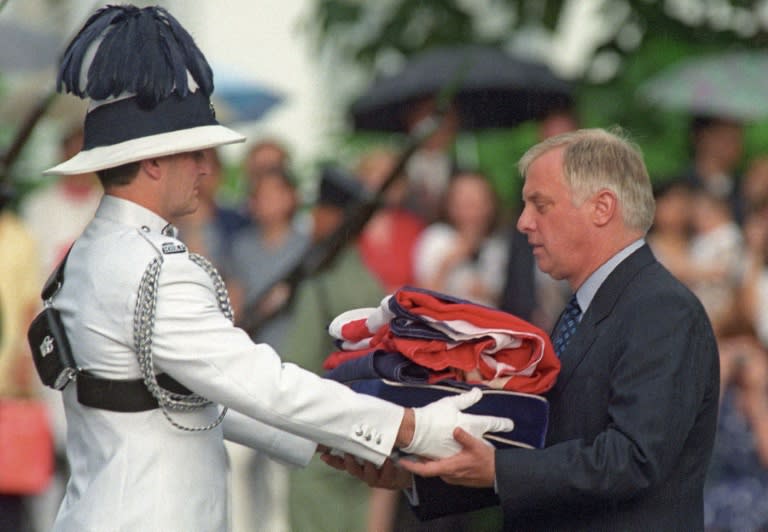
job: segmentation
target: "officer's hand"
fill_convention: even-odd
[[[482,416],[466,414],[461,411],[478,402],[482,397],[482,393],[479,388],[474,388],[470,391],[459,395],[443,398],[424,407],[414,409],[415,423],[414,434],[410,444],[402,449],[406,453],[432,458],[442,458],[450,456],[460,451],[462,447],[453,437],[454,429],[460,427],[474,437],[480,437],[487,432],[507,432],[513,430],[514,424],[511,419],[491,416]]]

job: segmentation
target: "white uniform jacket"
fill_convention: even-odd
[[[219,309],[210,275],[192,261],[179,241],[161,234],[167,222],[152,212],[132,202],[105,195],[94,218],[72,249],[66,266],[64,286],[53,302],[60,311],[78,367],[109,379],[136,379],[141,377],[134,346],[133,326],[137,292],[144,270],[158,254],[163,254],[152,346],[156,371],[168,374],[194,392],[231,409],[222,425],[210,431],[190,432],[173,427],[159,409],[135,413],[120,413],[83,406],[77,401],[75,385],[70,385],[62,392],[67,420],[67,452],[72,474],[54,527],[55,531],[188,532],[223,531],[228,529],[227,458],[223,442],[224,437],[260,449],[285,462],[306,465],[315,449],[313,440],[381,464],[392,448],[403,412],[401,407],[352,392],[347,387],[321,378],[292,364],[284,363],[268,344],[254,344],[244,331],[234,327]],[[185,426],[204,426],[215,419],[220,408],[213,406],[200,410],[171,416]]]

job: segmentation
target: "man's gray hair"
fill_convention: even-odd
[[[525,178],[529,167],[536,158],[553,149],[564,148],[563,173],[565,181],[572,191],[574,204],[581,204],[591,195],[602,189],[608,189],[615,193],[620,205],[624,223],[628,227],[647,232],[653,221],[655,205],[650,179],[639,148],[618,128],[608,130],[595,128],[576,130],[551,137],[533,146],[523,155],[518,164],[519,173]]]

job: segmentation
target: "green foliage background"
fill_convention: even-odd
[[[679,174],[688,164],[688,115],[651,108],[635,96],[637,87],[665,67],[688,57],[732,49],[751,48],[766,49],[768,35],[765,28],[757,23],[763,2],[743,0],[713,0],[689,3],[700,10],[698,17],[690,9],[687,15],[674,12],[666,0],[604,0],[601,15],[608,29],[605,40],[593,55],[593,62],[610,56],[620,65],[608,80],[593,82],[587,75],[573,81],[576,87],[576,109],[584,127],[621,126],[643,150],[653,180],[663,180]],[[393,53],[407,57],[433,45],[471,42],[502,45],[515,33],[530,29],[554,35],[564,15],[565,0],[496,0],[484,3],[508,23],[494,34],[478,32],[477,12],[470,9],[471,2],[456,0],[391,0],[381,3],[373,16],[369,3],[358,0],[317,0],[308,27],[321,47],[330,44],[351,61],[374,75],[377,59]],[[487,131],[473,134],[470,143],[476,152],[478,166],[492,177],[502,200],[514,210],[518,205],[520,185],[515,163],[525,150],[537,140],[534,124],[524,124],[510,131]],[[768,153],[768,122],[746,125],[745,163],[757,154]],[[363,145],[372,138],[353,134],[339,139],[341,146]],[[345,39],[350,34],[357,38]]]
[[[603,0],[600,17],[604,40],[590,59],[584,75],[572,80],[576,87],[576,107],[584,127],[622,126],[641,147],[653,180],[662,180],[681,172],[688,163],[687,116],[651,108],[634,96],[638,86],[668,65],[689,57],[736,48],[768,50],[768,32],[765,25],[766,0],[705,0],[686,2],[667,0]],[[526,35],[555,36],[565,16],[568,0],[314,0],[300,27],[311,36],[319,59],[325,50],[358,67],[373,79],[384,59],[393,55],[406,58],[435,45],[465,43],[508,45]],[[491,176],[504,203],[510,206],[512,215],[518,205],[520,184],[515,164],[525,150],[536,141],[535,125],[528,123],[508,131],[486,131],[462,135],[457,148],[459,163],[467,163],[460,155],[470,153],[469,161]],[[329,157],[344,165],[369,144],[384,142],[397,145],[401,139],[389,136],[361,134],[346,129],[332,139]],[[758,154],[768,153],[768,121],[747,125],[744,163]],[[243,195],[239,166],[226,167],[226,192],[229,197]],[[589,74],[600,61],[611,58],[618,66],[611,75],[598,81]],[[15,134],[7,125],[0,128],[0,146],[7,147]],[[16,179],[17,192],[21,195],[38,182]],[[687,15],[672,8],[684,4],[689,6]],[[21,162],[37,155],[23,152]],[[307,168],[302,174],[312,175],[315,168]],[[0,97],[2,93],[2,76],[0,72]]]

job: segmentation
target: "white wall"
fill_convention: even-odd
[[[316,57],[312,55],[306,35],[299,29],[301,18],[307,16],[311,0],[242,0],[198,1],[170,0],[164,3],[191,33],[214,69],[214,82],[217,68],[228,68],[285,96],[284,102],[274,108],[259,122],[249,125],[237,124],[235,128],[248,136],[245,146],[232,148],[225,155],[239,155],[247,145],[262,136],[276,136],[287,143],[298,161],[312,160],[321,150],[325,136],[326,106]]]

